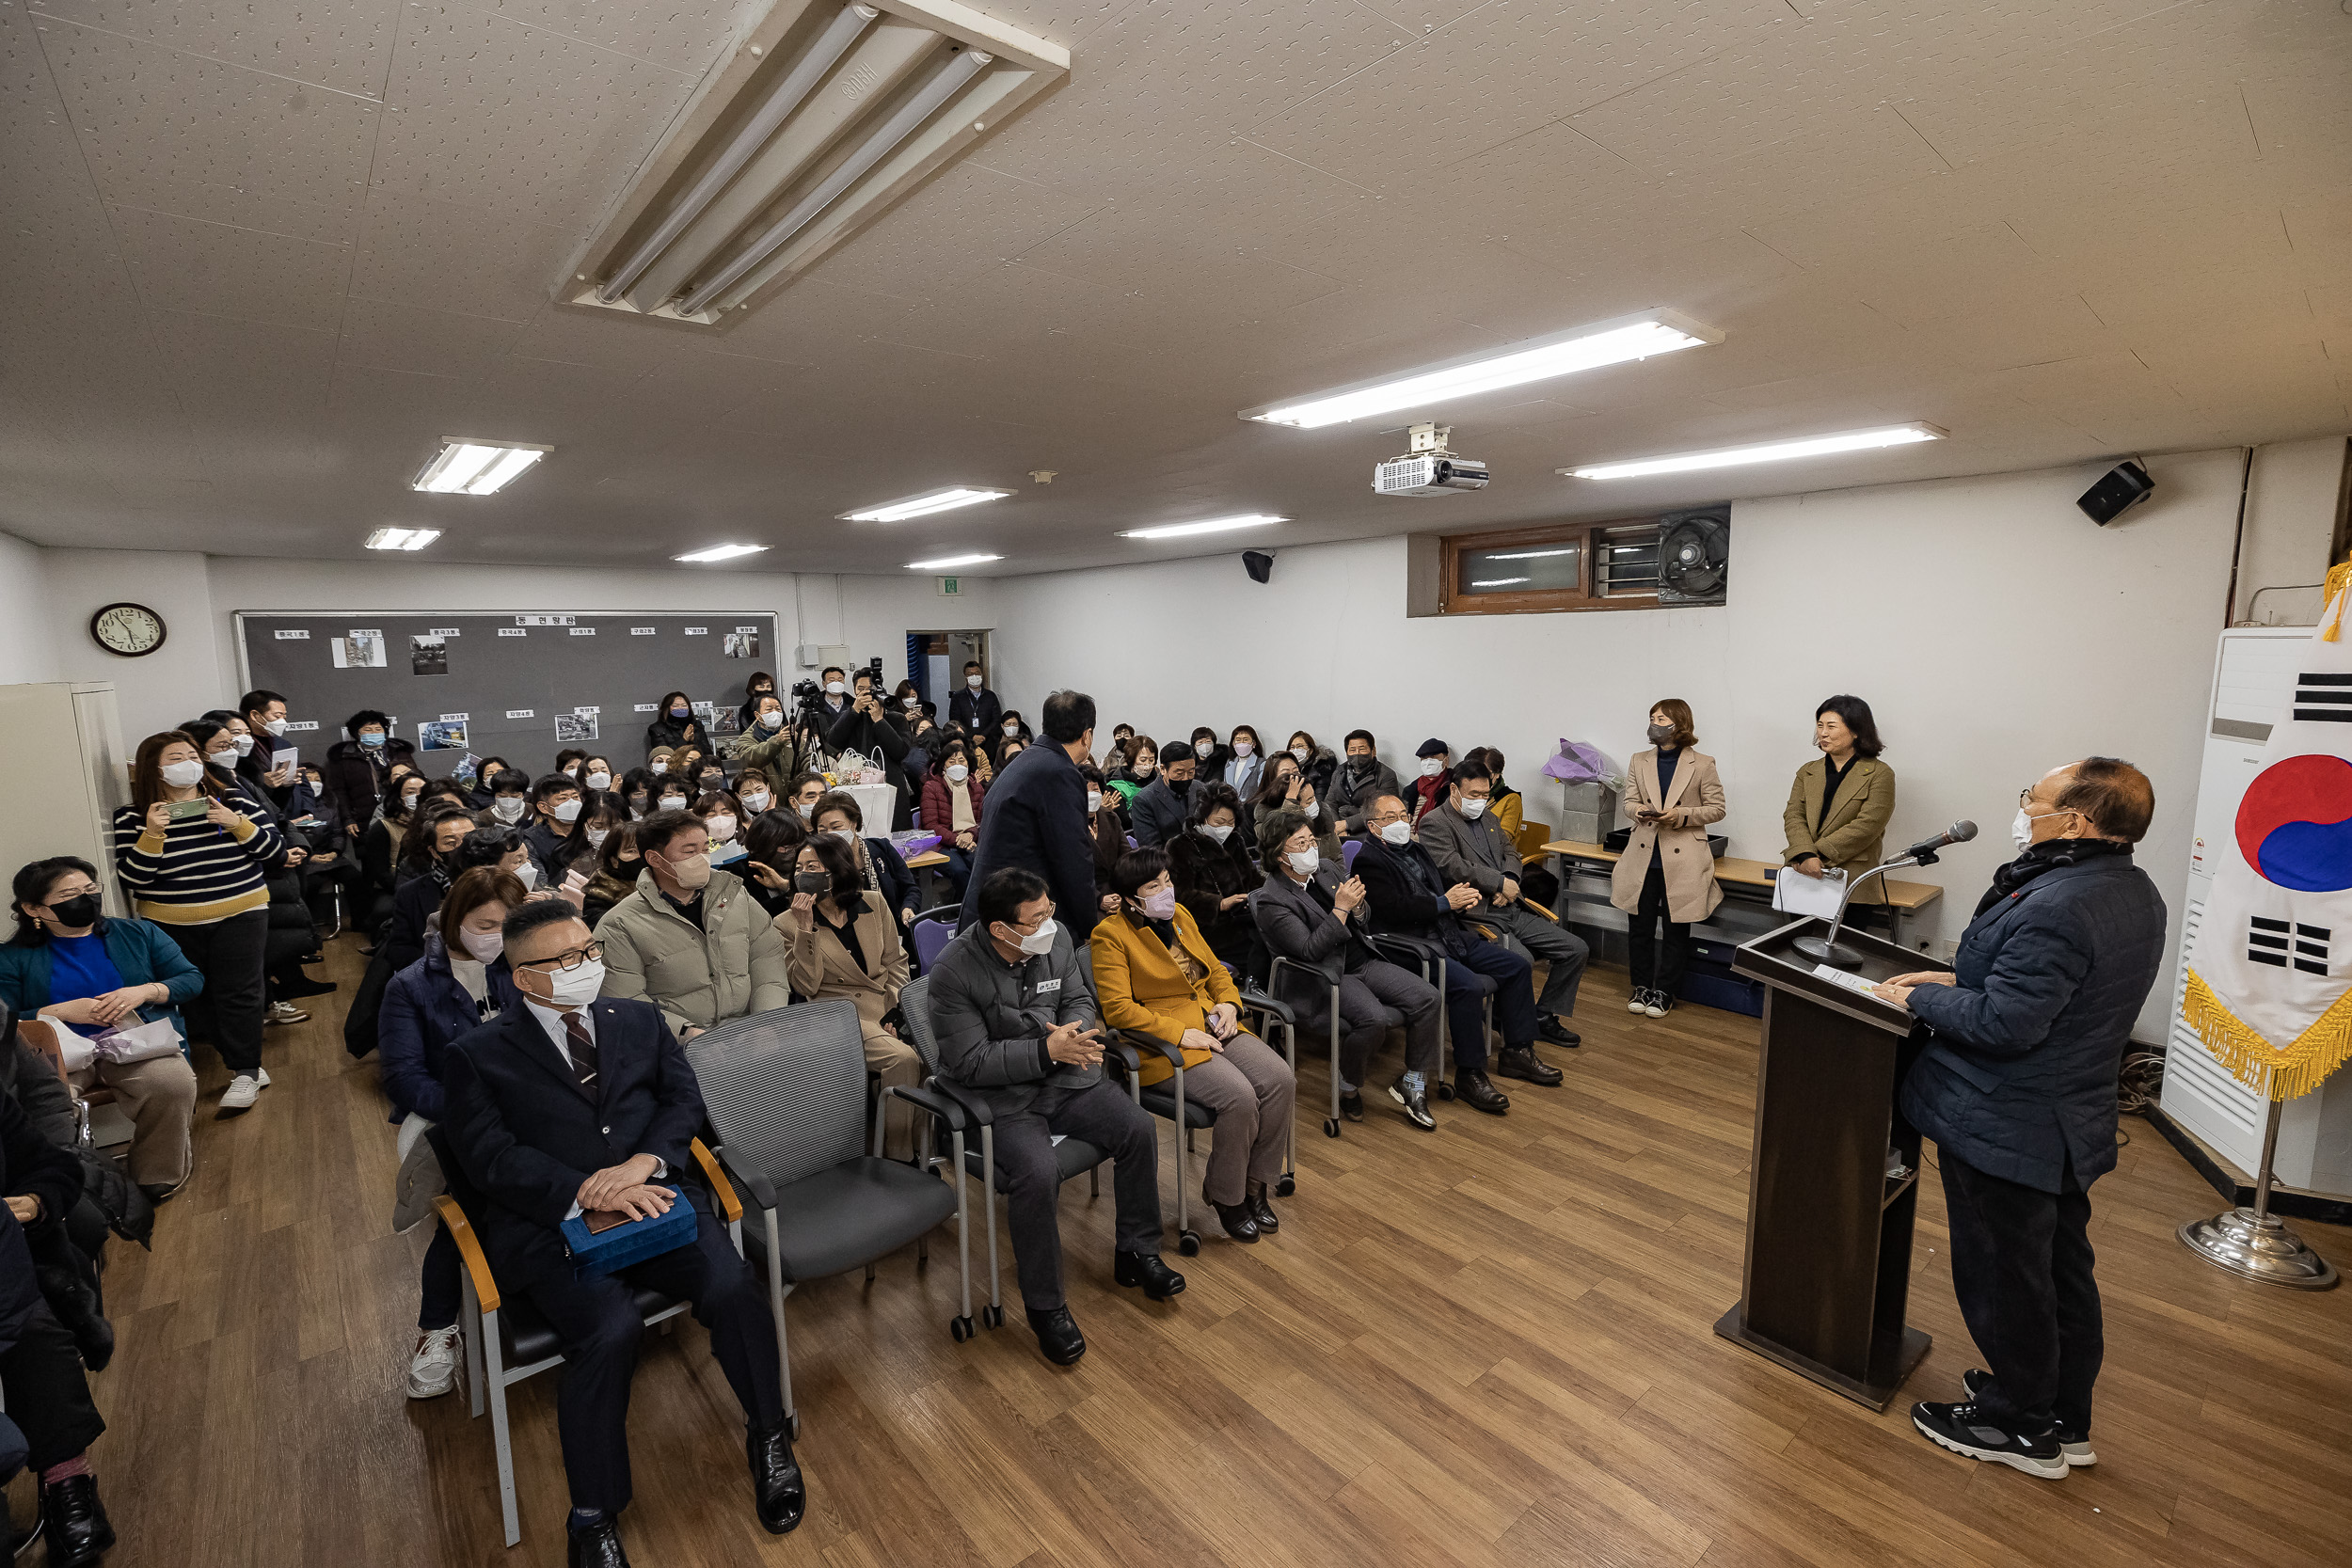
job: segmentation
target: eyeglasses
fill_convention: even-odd
[[[571,972],[586,961],[600,960],[603,950],[602,942],[592,941],[582,948],[547,959],[523,961],[511,967],[547,972]]]
[[[1047,910],[1036,920],[1028,922],[1008,921],[1004,923],[1010,928],[1028,934],[1032,933],[1052,918],[1055,912],[1055,906],[1049,901]]]

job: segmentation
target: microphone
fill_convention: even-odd
[[[1921,841],[1904,850],[1902,858],[1908,859],[1923,856],[1932,856],[1934,852],[1951,844],[1970,841],[1979,834],[1977,826],[1973,821],[1963,819],[1954,822],[1941,833]]]

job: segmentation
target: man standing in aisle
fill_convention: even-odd
[[[1087,782],[1078,768],[1091,747],[1096,717],[1094,702],[1088,694],[1062,689],[1048,696],[1041,713],[1043,742],[1022,750],[998,774],[989,788],[961,909],[961,927],[969,928],[977,917],[980,887],[993,872],[1009,866],[1020,866],[1044,879],[1074,944],[1084,944],[1097,911],[1091,825],[1087,804]]]
[[[1002,704],[996,693],[985,686],[981,666],[977,660],[967,660],[963,668],[963,685],[950,697],[948,721],[961,725],[969,736],[989,736],[994,734],[1001,721]]]
[[[1954,971],[1906,974],[1873,988],[1882,999],[1907,1008],[1933,1032],[1899,1092],[1899,1111],[1935,1143],[1948,1211],[1954,1286],[1963,1318],[1990,1370],[1964,1374],[1965,1402],[1914,1404],[1914,1425],[1943,1448],[2052,1480],[2096,1462],[2090,1439],[2092,1391],[2104,1354],[2101,1310],[2088,1233],[2090,1184],[2116,1165],[2117,1075],[2131,1029],[2162,965],[2168,913],[2154,884],[2131,858],[2153,814],[2153,787],[2137,768],[2115,758],[2091,757],[2053,770],[2023,793],[2012,833],[2022,854],[1997,871],[1956,952]]]

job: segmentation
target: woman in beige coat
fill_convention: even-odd
[[[884,1154],[892,1159],[912,1159],[914,1107],[886,1091],[894,1085],[915,1086],[922,1077],[918,1053],[896,1032],[894,1015],[910,968],[892,912],[866,891],[853,850],[839,840],[822,833],[804,842],[796,853],[793,898],[773,923],[787,948],[787,974],[793,993],[803,1000],[847,998],[856,1006],[863,1033],[866,1062],[884,1095]]]
[[[1726,807],[1714,759],[1695,750],[1697,740],[1691,707],[1681,699],[1664,699],[1651,707],[1647,736],[1653,748],[1635,756],[1629,766],[1626,807],[1635,825],[1613,873],[1612,903],[1629,914],[1629,953],[1632,990],[1628,1010],[1660,1019],[1674,1007],[1685,963],[1690,924],[1708,918],[1723,899],[1706,828],[1724,817]],[[1660,943],[1654,927],[1663,919],[1665,939]]]
[[[1856,696],[1839,695],[1827,698],[1817,709],[1815,745],[1824,755],[1799,768],[1783,817],[1788,840],[1783,862],[1804,875],[1818,879],[1833,868],[1843,872],[1849,884],[1883,860],[1884,832],[1896,806],[1895,771],[1879,759],[1883,748],[1868,704]],[[1855,906],[1884,904],[1883,878],[1856,887],[1850,896]]]

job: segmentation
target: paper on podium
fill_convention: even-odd
[[[1846,876],[1841,868],[1829,868],[1819,878],[1808,877],[1790,867],[1782,867],[1776,875],[1772,907],[1777,911],[1831,919],[1837,914],[1846,889]]]

